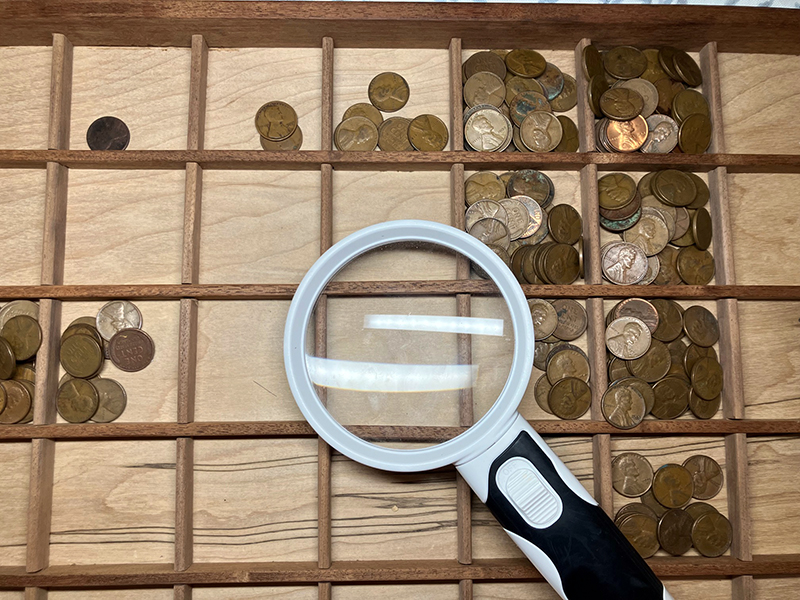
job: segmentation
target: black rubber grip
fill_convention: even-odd
[[[494,461],[490,469],[487,506],[504,528],[531,542],[552,560],[560,575],[564,591],[569,600],[664,600],[664,587],[650,568],[600,507],[590,504],[576,494],[560,477],[550,459],[526,432],[521,432],[509,448]],[[563,512],[555,523],[545,529],[535,529],[528,524],[498,488],[496,481],[497,470],[508,460],[517,456],[530,460],[563,501]]]

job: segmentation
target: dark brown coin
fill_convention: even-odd
[[[557,118],[562,127],[562,136],[561,140],[554,150],[554,152],[577,152],[579,148],[579,136],[577,127],[572,119],[564,115],[559,115]]]
[[[598,181],[598,199],[600,208],[607,210],[617,210],[629,205],[634,199],[637,189],[637,184],[629,175],[622,173],[612,173],[602,176]]]
[[[697,194],[694,201],[689,205],[686,208],[694,210],[704,207],[708,202],[710,198],[710,191],[705,181],[696,174],[689,172],[688,174],[693,180],[696,186]]]
[[[551,303],[557,314],[558,322],[553,335],[560,340],[567,341],[571,341],[576,339],[581,336],[586,329],[588,320],[586,311],[582,305],[576,301],[571,299],[556,299]]]
[[[123,150],[127,148],[130,140],[130,133],[126,124],[121,120],[112,116],[105,116],[94,121],[89,127],[87,131],[86,138],[87,144],[91,150]]]
[[[615,383],[629,376],[629,372],[624,360],[616,357],[613,357],[608,366],[609,381]]]
[[[36,376],[34,365],[30,363],[21,363],[17,364],[16,368],[11,378],[16,380],[27,381],[35,384],[35,374]]]
[[[292,151],[299,150],[302,146],[303,140],[303,136],[301,128],[297,126],[292,134],[286,139],[279,141],[272,141],[266,138],[259,136],[260,143],[263,150],[268,151]],[[373,106],[372,109],[378,112]]]
[[[16,361],[21,362],[27,360],[36,354],[42,342],[42,332],[37,320],[32,317],[25,315],[18,315],[8,320],[2,328],[0,334],[12,347]]]
[[[695,502],[690,504],[683,509],[686,512],[695,520],[704,514],[711,512],[719,512],[714,506],[704,502]]]
[[[689,403],[689,407],[694,416],[700,419],[710,419],[718,412],[721,402],[721,395],[711,400],[705,400],[702,398],[693,390],[690,396]]]
[[[680,81],[681,78],[676,69],[674,63],[675,56],[679,51],[678,49],[671,46],[665,46],[658,50],[658,59],[661,67],[668,76],[676,81]]]
[[[651,489],[640,497],[641,503],[652,510],[659,518],[666,513],[668,509],[659,503],[656,499],[653,493],[652,486]]]
[[[655,397],[655,402],[650,414],[659,419],[673,419],[677,418],[685,412],[688,406],[691,388],[688,382],[683,378],[679,376],[668,376],[653,385]]]
[[[694,305],[688,308],[684,313],[684,328],[688,337],[693,344],[703,347],[712,347],[719,339],[719,326],[716,317],[707,309],[701,306]],[[690,368],[687,368],[688,372],[692,372]]]
[[[60,416],[65,420],[71,423],[83,423],[92,418],[99,406],[99,395],[93,384],[86,380],[77,378],[68,380],[59,389],[57,403],[57,409]]]
[[[671,112],[674,97],[685,89],[684,84],[667,78],[664,78],[654,82],[658,95],[657,111],[662,114],[669,115]]]
[[[655,394],[650,384],[643,380],[635,377],[629,377],[627,372],[618,380],[612,383],[611,387],[618,385],[625,385],[637,391],[642,397],[645,403],[645,415],[650,413],[655,402]],[[615,358],[616,361],[624,363],[624,361]],[[625,372],[627,370],[627,366],[625,366]]]
[[[694,487],[692,474],[683,465],[673,464],[668,464],[659,468],[655,473],[653,480],[653,492],[656,499],[660,504],[668,508],[680,508],[689,503],[693,496]]]
[[[620,87],[615,87],[604,92],[600,99],[600,106],[601,110],[605,116],[611,119],[622,121],[629,121],[635,118],[641,114],[644,107],[644,99],[640,93],[631,89]]]
[[[702,358],[696,362],[690,375],[692,384],[692,388],[697,395],[706,400],[712,400],[720,396],[723,386],[723,371],[719,362],[712,358]]]
[[[683,312],[678,304],[672,300],[660,299],[653,299],[651,302],[658,312],[659,319],[658,326],[652,334],[653,338],[665,342],[670,342],[680,337],[683,333]]]
[[[618,382],[606,390],[601,401],[601,408],[604,418],[611,424],[620,429],[630,429],[640,424],[647,412],[644,400],[640,393],[633,387]]]
[[[654,195],[661,201],[669,206],[678,207],[686,206],[692,203],[697,193],[696,187],[692,178],[686,173],[672,169],[668,169],[657,172],[650,185]]]
[[[31,400],[30,408],[25,416],[19,423],[22,424],[26,424],[32,422],[33,418],[34,410],[35,388],[35,384],[29,381],[25,380],[18,380],[26,389]]]
[[[629,298],[618,303],[612,312],[613,313],[612,320],[626,316],[635,317],[645,323],[652,334],[657,329],[659,321],[658,312],[651,302],[638,298]]]
[[[534,397],[538,406],[544,411],[549,414],[553,414],[548,402],[549,393],[552,386],[545,373],[536,382],[534,388]]]
[[[618,527],[625,537],[643,558],[648,558],[654,555],[659,549],[658,530],[658,522],[655,518],[645,514],[633,513],[625,516],[618,522]]]
[[[715,273],[715,266],[713,256],[706,250],[701,250],[693,246],[689,246],[682,249],[678,256],[676,264],[679,273],[684,282],[690,285],[705,285],[711,282]]]
[[[63,344],[66,340],[74,335],[86,335],[94,339],[98,344],[102,345],[103,340],[96,328],[82,324],[72,324],[61,334],[61,343]]]
[[[666,376],[670,370],[671,364],[671,358],[669,350],[665,343],[652,338],[650,347],[644,355],[636,359],[627,362],[628,369],[633,376],[644,380],[649,383],[654,383]]]
[[[97,374],[103,366],[104,357],[102,348],[91,336],[77,334],[65,339],[61,345],[60,354],[61,365],[72,377],[88,378]]]
[[[100,423],[107,423],[116,420],[124,411],[126,407],[127,399],[126,393],[123,387],[116,381],[111,379],[99,377],[91,380],[98,394],[98,408],[90,420]]]
[[[548,401],[549,406],[553,414],[563,419],[573,420],[578,418],[585,414],[591,403],[591,392],[587,383],[580,379],[572,377],[567,377],[554,384],[550,391]]]
[[[711,245],[713,230],[711,216],[705,208],[697,209],[691,220],[693,236],[697,247],[702,250],[706,249]]]
[[[610,88],[604,74],[599,75],[596,75],[591,78],[588,85],[588,102],[591,109],[596,117],[600,118],[604,117],[600,104],[600,99],[605,92]]]
[[[555,206],[550,210],[548,218],[548,223],[550,234],[556,242],[571,245],[575,244],[582,235],[582,221],[580,215],[573,207],[568,204],[560,204]]]
[[[684,367],[684,362],[687,346],[681,339],[677,339],[667,344],[668,349],[670,352],[671,366],[668,375],[679,375],[683,377],[689,377]]]
[[[0,379],[9,379],[12,377],[16,367],[16,361],[13,349],[9,342],[2,337],[0,337]]]
[[[5,381],[0,381],[0,385],[4,389],[6,401],[5,407],[0,414],[0,424],[12,424],[21,422],[30,411],[32,400],[28,389],[22,382],[13,380],[7,380]]]
[[[689,377],[696,362],[702,358],[712,358],[717,360],[717,354],[713,347],[704,347],[691,344],[686,350],[684,355],[683,362],[685,373]]]
[[[647,66],[647,60],[643,53],[635,47],[629,46],[620,46],[607,51],[603,57],[604,66],[607,72],[617,79],[632,79],[640,76],[645,70]]]
[[[531,78],[538,77],[544,73],[547,65],[546,61],[543,56],[534,50],[526,49],[515,49],[508,53],[505,58],[505,62],[508,70],[514,74],[522,77]]]
[[[685,554],[692,546],[692,529],[694,524],[694,520],[688,513],[678,508],[673,508],[665,513],[660,519],[658,525],[658,537],[661,547],[670,554],[677,556]]]
[[[707,150],[711,142],[712,124],[708,116],[700,114],[693,114],[686,118],[680,125],[678,137],[678,143],[682,152],[689,154],[702,154]]]
[[[700,68],[691,56],[682,50],[677,50],[673,55],[673,64],[675,71],[684,82],[691,87],[696,87],[702,85],[702,74]]]
[[[615,516],[615,522],[619,521],[624,517],[630,514],[643,514],[648,515],[657,520],[657,515],[652,509],[642,503],[632,502],[621,507],[617,512]]]
[[[601,223],[603,223],[603,219],[616,222],[622,222],[634,216],[633,223],[624,226],[626,229],[634,225],[641,215],[642,202],[642,198],[637,192],[630,203],[618,209],[606,209],[601,206],[599,210],[601,217]],[[617,227],[623,227],[621,224]],[[614,228],[605,228],[614,230]]]
[[[568,377],[573,377],[578,378],[588,383],[590,376],[590,368],[587,357],[582,352],[570,347],[557,348],[548,356],[546,370],[548,379],[553,384],[562,379]]]
[[[691,534],[693,544],[700,554],[707,557],[718,557],[725,553],[731,545],[732,535],[732,528],[730,523],[727,518],[717,512],[708,512],[698,517],[694,522]]]
[[[543,273],[550,283],[560,285],[567,285],[572,283],[577,280],[580,272],[580,264],[578,252],[573,246],[566,244],[554,244],[543,256]]]
[[[596,46],[590,44],[584,48],[582,56],[583,60],[583,68],[586,78],[589,79],[597,75],[604,76],[605,71],[602,56]]]
[[[653,476],[653,469],[646,457],[634,452],[626,452],[615,457],[612,462],[612,483],[615,490],[622,495],[628,497],[639,497],[650,489]]]
[[[692,475],[694,488],[693,497],[700,500],[707,500],[716,496],[722,488],[724,480],[723,472],[719,464],[713,459],[704,455],[694,455],[685,460],[683,465]]]
[[[465,80],[480,72],[489,72],[498,76],[502,81],[506,76],[507,70],[505,62],[502,58],[492,51],[482,51],[474,54],[467,59],[464,63],[463,73],[465,77]]]
[[[132,372],[139,371],[147,367],[153,359],[155,350],[152,338],[142,330],[132,329],[124,329],[116,333],[109,342],[109,351],[113,364],[123,371]]]
[[[368,88],[368,97],[370,101],[375,107],[384,112],[394,112],[404,107],[408,101],[410,94],[410,90],[408,84],[404,78],[397,73],[389,72],[384,72],[375,76],[370,82]]]
[[[673,246],[667,245],[657,256],[659,263],[659,271],[653,283],[656,285],[679,285],[683,283],[677,270],[677,258],[679,250]]]

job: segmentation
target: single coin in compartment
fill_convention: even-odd
[[[298,125],[298,118],[294,109],[286,103],[281,101],[271,101],[261,106],[258,110],[255,117],[255,126],[261,136],[271,141],[280,141],[284,140],[292,135]]]
[[[389,72],[385,72],[377,75],[370,81],[368,88],[368,96],[370,101],[375,107],[384,112],[396,112],[405,106],[410,96],[410,89],[408,84],[404,78],[397,73]]]
[[[87,130],[86,138],[87,144],[91,150],[125,150],[129,144],[130,140],[130,132],[128,127],[121,119],[111,116],[105,116],[97,119],[91,124]]]

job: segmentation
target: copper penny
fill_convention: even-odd
[[[715,271],[715,266],[713,256],[706,250],[701,250],[693,246],[686,246],[679,252],[676,263],[677,269],[684,282],[690,285],[705,285],[711,282],[714,277]]]
[[[691,534],[693,544],[700,554],[707,557],[718,557],[725,553],[731,545],[732,537],[732,527],[727,518],[717,512],[710,512],[710,511],[697,518],[694,522]]]
[[[0,424],[12,424],[21,422],[30,411],[32,399],[27,387],[22,382],[13,380],[7,380],[5,381],[0,381],[0,385],[3,389],[5,393],[5,407],[0,414]]]
[[[630,298],[622,301],[612,311],[614,319],[626,316],[636,317],[646,324],[651,333],[655,332],[659,323],[659,317],[656,309],[651,302],[638,298]]]
[[[609,120],[605,128],[605,133],[611,146],[618,152],[632,152],[640,149],[646,141],[648,134],[648,126],[645,118],[640,115],[631,120],[625,121],[619,121]]]
[[[109,343],[109,351],[113,364],[121,370],[129,372],[139,371],[148,366],[153,359],[155,350],[152,338],[142,330],[128,329],[117,332],[111,339]]]
[[[653,480],[653,492],[656,499],[659,503],[668,508],[680,508],[689,503],[693,496],[694,488],[693,477],[689,470],[679,464],[668,464],[659,468],[655,473]]]
[[[691,389],[690,385],[683,377],[671,375],[662,379],[654,384],[653,388],[655,396],[655,403],[650,413],[658,419],[673,419],[677,418],[685,412],[688,406]]]
[[[591,391],[587,383],[580,379],[571,377],[567,377],[554,384],[549,393],[548,399],[548,403],[553,414],[563,419],[572,420],[579,418],[587,412],[591,403]]]
[[[60,416],[70,423],[82,423],[90,420],[97,410],[99,403],[99,398],[97,390],[92,383],[84,379],[69,379],[59,389],[57,401],[57,409]]]
[[[715,316],[707,308],[697,305],[687,308],[683,315],[685,331],[691,342],[697,346],[708,347],[713,346],[719,339],[719,325]]]
[[[653,339],[647,352],[642,356],[636,359],[628,361],[627,366],[632,376],[642,379],[647,382],[652,383],[657,382],[668,374],[671,364],[671,358],[669,350],[665,344],[659,340]]]
[[[694,519],[687,513],[679,508],[675,508],[665,513],[659,520],[658,529],[658,538],[662,548],[670,554],[677,556],[685,554],[692,546],[692,528],[694,524]]]
[[[716,359],[710,358],[702,358],[695,363],[690,374],[692,385],[692,389],[702,398],[706,400],[712,400],[720,395],[723,388],[723,371],[721,365]]]
[[[640,497],[641,503],[652,510],[659,518],[666,513],[668,509],[660,504],[655,498],[653,491],[651,486],[651,489]]]
[[[642,557],[647,558],[652,557],[658,550],[660,546],[658,538],[658,521],[653,517],[646,514],[636,513],[625,515],[618,523],[618,527],[625,537]]]
[[[707,500],[715,497],[722,489],[724,478],[722,470],[719,464],[713,459],[704,455],[694,455],[685,460],[683,465],[691,474],[693,478],[694,491],[693,497],[700,500]]]
[[[653,333],[654,338],[664,342],[670,342],[680,337],[683,333],[683,311],[680,306],[675,301],[666,299],[659,299],[657,298],[650,301],[657,310],[659,318],[658,326]]]
[[[105,116],[97,119],[90,125],[87,131],[86,138],[87,144],[91,150],[123,150],[127,148],[130,140],[130,132],[126,124],[121,120],[112,116]]]
[[[607,389],[601,400],[601,407],[604,418],[611,424],[620,429],[631,429],[640,424],[647,412],[644,400],[640,393],[634,388],[621,383],[617,384]]]
[[[692,390],[689,401],[689,408],[695,417],[701,419],[709,419],[715,416],[717,413],[721,404],[721,395],[711,400],[706,400],[697,395],[695,391]]]
[[[657,520],[656,513],[649,507],[641,503],[631,502],[621,507],[617,512],[615,516],[615,522],[619,521],[624,517],[630,514],[643,514],[648,515]]]

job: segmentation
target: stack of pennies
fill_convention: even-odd
[[[723,384],[723,371],[713,347],[719,339],[719,322],[709,310],[697,305],[684,309],[674,300],[630,298],[622,301],[612,308],[607,315],[605,337],[608,354],[607,363],[609,386],[602,399],[601,406],[605,419],[617,428],[628,429],[635,427],[649,414],[658,419],[676,419],[689,410],[696,418],[711,419],[719,409]]]
[[[623,496],[641,500],[623,506],[615,515],[615,524],[644,559],[651,557],[661,548],[671,555],[680,556],[693,547],[704,557],[717,557],[723,555],[731,545],[732,527],[727,518],[714,507],[703,501],[714,498],[722,488],[724,480],[722,468],[714,459],[704,455],[691,456],[681,464],[666,464],[655,471],[645,456],[633,452],[624,452],[612,460],[612,481],[614,489]],[[702,501],[690,503],[693,498]]]
[[[130,372],[140,371],[151,363],[155,350],[152,338],[142,330],[142,314],[134,304],[125,300],[115,300],[104,305],[95,317],[81,317],[72,321],[61,335],[60,362],[66,373],[60,380],[57,401],[57,409],[60,416],[69,423],[81,423],[89,421],[107,423],[116,419],[126,410],[127,396],[123,386],[113,379],[99,377],[107,358],[120,370]]]
[[[406,105],[410,96],[410,87],[401,75],[391,72],[377,74],[370,82],[368,88],[369,103],[357,103],[346,109],[334,132],[334,141],[336,148],[342,151],[373,151],[377,148],[383,151],[442,151],[448,146],[449,134],[446,125],[440,118],[432,114],[423,114],[411,119],[400,116],[393,116],[384,120],[382,113],[395,113]]]
[[[255,125],[259,134],[262,148],[268,151],[277,151],[300,150],[303,140],[303,135],[298,123],[298,117],[294,109],[287,103],[280,101],[270,101],[260,107],[255,116]]]
[[[622,173],[610,173],[600,178],[598,184],[599,219],[602,227],[621,236],[622,240],[606,243],[601,250],[602,276],[612,283],[622,285],[640,284],[671,285],[706,285],[713,279],[715,272],[714,256],[708,251],[713,238],[713,226],[710,214],[705,207],[710,197],[710,191],[705,181],[696,174],[670,169],[645,174],[637,184],[630,175]]]
[[[588,384],[591,374],[588,358],[582,349],[571,343],[585,332],[587,325],[587,315],[584,306],[572,299],[559,299],[551,301],[540,299],[528,299],[534,327],[535,344],[533,365],[544,373],[534,384],[534,398],[541,409],[562,419],[576,419],[584,415],[591,405],[592,395]]]
[[[35,393],[35,356],[42,342],[42,333],[38,320],[39,309],[38,304],[25,300],[16,300],[8,303],[0,309],[0,424],[30,423],[33,418],[33,404]]]
[[[462,65],[464,112],[463,116],[465,149],[489,152],[518,151],[527,152],[574,152],[579,149],[578,132],[575,122],[565,115],[554,116],[553,112],[567,112],[577,105],[577,85],[573,76],[566,74],[536,51],[527,49],[481,51],[469,57]]]
[[[619,46],[602,53],[593,45],[588,45],[583,52],[583,70],[588,82],[587,89],[588,103],[597,118],[595,129],[598,149],[608,152],[627,152],[668,153],[674,151],[693,154],[703,154],[710,145],[712,130],[709,105],[703,94],[693,89],[703,84],[701,71],[694,59],[685,52],[670,46],[642,51],[632,46]]]
[[[554,182],[545,174],[531,168],[498,175],[490,171],[482,171],[472,174],[465,182],[465,200],[467,207],[465,219],[466,231],[486,244],[511,268],[520,283],[553,284],[569,284],[583,276],[582,220],[578,212],[568,204],[552,205],[555,194]],[[480,277],[486,276],[476,269]]]

